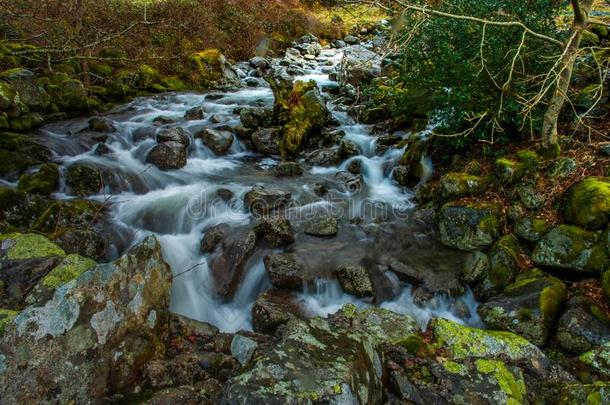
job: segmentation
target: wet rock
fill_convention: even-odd
[[[337,277],[344,291],[358,297],[364,297],[373,296],[374,294],[373,286],[371,280],[368,270],[362,266],[342,266],[337,269]]]
[[[305,50],[306,54],[315,56],[319,56],[321,54],[322,50],[322,48],[320,44],[316,42],[317,43],[312,43],[307,46]]]
[[[607,266],[610,260],[608,256],[607,249],[600,240],[600,235],[594,232],[587,231],[578,227],[566,225],[560,225],[549,232],[537,245],[533,253],[532,258],[536,264],[560,269],[571,270],[577,274],[580,273],[584,274],[593,273]]]
[[[171,270],[163,260],[159,243],[151,237],[134,248],[123,258],[109,264],[99,266],[57,290],[52,300],[42,307],[31,306],[22,311],[6,328],[4,336],[0,340],[0,350],[3,360],[3,372],[0,376],[0,392],[4,401],[11,403],[70,402],[85,403],[93,401],[102,402],[104,398],[115,393],[132,394],[143,362],[159,357],[163,352],[163,338],[167,323],[171,284]],[[21,353],[31,353],[24,358]],[[30,389],[22,389],[25,383]],[[35,362],[26,360],[35,357]]]
[[[0,76],[0,78],[11,85],[15,89],[19,96],[20,101],[26,105],[31,109],[37,111],[41,111],[47,109],[51,103],[51,98],[44,88],[37,83],[36,75],[31,71],[21,68],[15,68],[4,72]]]
[[[606,178],[597,178],[589,177],[573,185],[567,192],[564,214],[568,221],[574,224],[580,225],[589,229],[599,229],[607,225],[610,220],[610,179]]]
[[[258,56],[255,57],[250,59],[249,63],[252,68],[259,69],[265,69],[267,68],[269,64],[267,60],[264,57]]]
[[[402,186],[411,187],[416,185],[425,180],[429,177],[429,170],[426,165],[427,139],[421,135],[417,135],[410,138],[403,156],[400,161],[400,165],[394,169],[393,178]]]
[[[269,127],[273,124],[273,110],[267,108],[259,107],[249,107],[243,108],[240,112],[240,118],[242,125],[246,128],[257,129]]]
[[[345,37],[343,41],[344,42],[349,45],[355,45],[359,43],[360,42],[358,38],[356,36],[352,35],[349,35]]]
[[[449,173],[442,176],[440,180],[440,184],[441,196],[446,199],[452,199],[470,196],[475,196],[481,194],[484,190],[486,185],[484,180],[477,176],[471,175],[464,173]]]
[[[326,184],[316,183],[312,186],[312,188],[313,192],[318,196],[323,196],[327,193],[329,189],[327,185]]]
[[[482,280],[489,271],[491,266],[490,264],[489,257],[484,253],[480,251],[473,251],[468,254],[464,263],[464,267],[461,278],[466,283],[472,285],[477,283]]]
[[[523,216],[516,219],[514,225],[514,230],[515,234],[520,238],[530,242],[537,242],[541,240],[551,229],[551,227],[545,220]]]
[[[112,151],[108,145],[104,143],[100,142],[95,146],[94,150],[94,154],[97,156],[104,156],[109,154],[113,152]]]
[[[559,311],[565,302],[567,289],[564,284],[558,279],[538,271],[534,271],[527,274],[521,275],[517,281],[505,288],[503,292],[480,306],[478,311],[482,319],[490,329],[499,330],[504,330],[519,334],[538,346],[543,346],[547,342]]]
[[[252,142],[254,150],[259,153],[265,155],[279,155],[280,153],[279,141],[281,136],[281,131],[277,128],[263,128],[254,132],[251,137]]]
[[[50,150],[38,143],[29,136],[25,135],[6,132],[0,132],[0,174],[5,178],[13,176],[21,173],[32,166],[44,164],[50,160],[51,156]]]
[[[220,243],[226,236],[229,230],[229,226],[226,224],[219,224],[209,229],[204,232],[204,236],[201,241],[200,246],[200,251],[204,254],[213,252]]]
[[[362,163],[359,159],[355,159],[351,161],[347,167],[347,171],[354,174],[362,174]]]
[[[185,119],[188,120],[200,120],[204,119],[205,115],[205,110],[201,107],[194,107],[186,111],[185,115]]]
[[[340,67],[339,81],[343,84],[351,84],[355,86],[359,86],[368,82],[377,77],[381,74],[381,57],[377,54],[360,45],[352,45],[344,50],[344,55]]]
[[[94,117],[89,120],[88,125],[89,130],[96,132],[104,132],[109,133],[116,132],[117,130],[113,123],[109,120],[104,118],[98,117]]]
[[[100,168],[84,164],[80,164],[76,163],[68,167],[66,175],[66,183],[70,188],[72,193],[79,196],[88,196],[98,194],[103,191],[104,185],[104,177]]]
[[[202,86],[211,87],[220,84],[226,84],[230,85],[239,83],[239,78],[232,66],[218,49],[208,48],[206,50],[192,54],[189,59],[192,68],[191,75],[192,81]]]
[[[290,203],[292,196],[290,192],[275,188],[271,188],[259,186],[255,186],[248,192],[246,194],[244,198],[244,205],[253,213],[259,215],[265,215],[285,207]]]
[[[37,172],[22,175],[19,180],[18,189],[24,192],[45,195],[49,195],[56,191],[59,186],[60,173],[57,164],[43,164]]]
[[[306,282],[307,278],[300,260],[293,254],[289,253],[276,254],[269,255],[264,258],[264,263],[267,274],[273,286],[280,289],[298,291],[302,290],[304,282]]]
[[[357,192],[361,190],[363,186],[363,176],[360,174],[354,174],[347,171],[342,171],[337,173],[336,173],[334,177],[336,181],[340,182],[344,186],[345,190],[353,193]]]
[[[186,147],[190,145],[190,136],[188,132],[184,129],[180,127],[169,128],[163,129],[159,132],[156,138],[158,143],[171,142],[175,142],[183,145]]]
[[[441,242],[446,246],[466,251],[471,251],[476,250],[490,246],[494,241],[498,233],[498,221],[494,213],[493,207],[475,204],[468,206],[464,206],[454,203],[448,203],[442,207],[439,216],[439,223]]]
[[[311,152],[310,154],[306,156],[306,162],[312,166],[316,166],[329,167],[334,166],[340,163],[342,157],[339,148],[328,148],[326,149],[322,149]]]
[[[572,405],[596,403],[604,404],[610,402],[610,383],[598,381],[592,384],[571,383],[563,385],[560,394],[560,403]]]
[[[297,177],[303,175],[303,170],[300,164],[296,162],[282,161],[274,169],[274,175],[277,177]]]
[[[254,231],[248,231],[243,235],[239,235],[233,239],[223,241],[223,251],[210,261],[210,268],[214,278],[215,287],[217,294],[225,299],[231,300],[242,280],[246,263],[254,251],[256,245],[257,237]]]
[[[271,216],[273,217],[265,217],[262,219],[255,225],[254,230],[256,233],[259,240],[264,240],[274,247],[282,247],[290,245],[294,242],[294,233],[289,220],[281,217]]]
[[[309,235],[322,237],[333,236],[337,235],[338,231],[338,221],[336,218],[328,216],[318,216],[314,218],[306,223],[304,228],[304,232]]]
[[[231,345],[231,353],[233,357],[235,357],[242,366],[247,364],[249,362],[258,346],[258,343],[252,339],[247,337],[237,334],[233,338]]]
[[[577,294],[569,300],[566,310],[560,318],[558,323],[557,332],[557,340],[562,349],[570,353],[579,354],[592,350],[598,346],[610,343],[610,321],[607,317],[602,309],[589,299],[579,294]]]
[[[324,403],[381,403],[383,395],[381,380],[383,375],[380,353],[381,343],[396,343],[415,333],[418,327],[411,318],[380,309],[372,309],[360,312],[353,307],[349,306],[344,308],[334,322],[317,318],[307,321],[295,321],[288,324],[281,341],[230,380],[224,390],[222,401],[235,404],[256,403],[300,403],[306,401],[316,401]],[[307,378],[303,378],[302,370],[316,370],[308,374]]]
[[[479,297],[488,298],[499,293],[510,284],[514,281],[519,269],[518,265],[519,257],[522,251],[518,241],[513,235],[505,235],[496,242],[488,254],[490,263],[490,267],[488,272],[484,273],[482,280],[475,288],[475,292]]]
[[[212,129],[204,129],[204,130],[196,134],[196,137],[202,140],[203,143],[209,148],[217,155],[226,155],[234,141],[234,137],[233,134],[227,131],[223,131]]]
[[[165,142],[155,146],[149,153],[146,159],[146,163],[152,164],[164,171],[182,169],[187,163],[187,150],[184,145],[176,142]]]
[[[269,334],[275,334],[278,327],[287,323],[292,320],[304,317],[297,301],[297,297],[293,293],[285,291],[273,289],[264,293],[257,299],[252,308],[252,322],[254,331],[258,333]]]
[[[358,146],[353,142],[343,139],[340,142],[339,148],[340,152],[342,158],[360,155],[360,151]]]
[[[231,190],[227,189],[218,189],[217,192],[218,197],[220,197],[223,201],[227,202],[233,199],[234,195],[234,194]]]
[[[162,115],[157,117],[153,120],[153,124],[161,126],[164,125],[166,125],[174,123],[176,121],[172,118],[167,116],[165,116]]]

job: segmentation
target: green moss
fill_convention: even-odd
[[[0,337],[2,336],[8,324],[17,316],[18,312],[10,310],[4,309],[0,309]]]
[[[177,77],[175,76],[171,76],[169,77],[163,77],[161,80],[162,85],[169,91],[182,91],[187,90],[188,86],[181,80]]]
[[[222,53],[217,49],[207,49],[205,50],[191,55],[190,60],[192,67],[193,65],[194,70],[191,78],[193,82],[203,86],[208,86],[223,78],[221,62]]]
[[[451,361],[447,361],[443,363],[443,367],[449,372],[454,374],[458,374],[463,376],[467,374],[467,369],[464,365]]]
[[[96,264],[96,262],[92,260],[75,254],[71,254],[66,257],[61,264],[56,267],[42,279],[42,284],[49,289],[54,289],[66,283],[79,277],[83,273],[93,268]]]
[[[608,269],[602,273],[601,281],[602,285],[602,289],[606,302],[610,303],[610,269]]]
[[[567,219],[572,223],[582,225],[590,229],[597,229],[606,225],[610,219],[610,180],[590,177],[579,182],[570,188],[567,199],[564,212]]]
[[[424,345],[424,341],[422,336],[418,335],[411,335],[402,340],[397,343],[397,345],[403,347],[408,353],[412,355],[416,355]]]
[[[13,234],[0,235],[0,241],[11,241],[12,245],[7,251],[7,258],[11,260],[19,260],[44,257],[53,256],[57,256],[64,257],[66,254],[61,248],[43,236],[36,234],[27,234],[11,233]]]
[[[33,112],[31,113],[27,113],[15,118],[9,120],[9,127],[11,131],[20,132],[28,132],[36,128],[41,125],[44,121],[44,117],[39,113]]]
[[[529,150],[519,150],[516,155],[521,165],[520,169],[529,172],[538,170],[542,164],[543,160],[536,152]]]
[[[12,174],[16,172],[20,172],[31,166],[41,164],[50,158],[50,153],[48,149],[32,140],[32,138],[26,135],[18,134],[7,132],[0,132],[0,175],[5,176]]]
[[[35,173],[22,175],[19,181],[18,189],[25,192],[46,195],[53,193],[59,185],[59,179],[60,175],[58,167],[56,164],[45,164]]]
[[[478,371],[484,374],[490,374],[497,383],[500,388],[507,396],[507,403],[518,404],[524,403],[526,399],[526,386],[520,371],[518,376],[516,376],[508,370],[503,362],[496,360],[479,359],[474,362]]]
[[[158,71],[149,65],[143,64],[138,67],[134,76],[134,85],[138,88],[147,90],[152,88],[159,80],[160,76]]]

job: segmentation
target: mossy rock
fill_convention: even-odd
[[[96,167],[84,164],[74,164],[67,168],[66,179],[66,183],[70,188],[73,194],[80,196],[86,196],[98,194],[104,189],[104,183],[102,170]]]
[[[610,178],[599,178],[589,177],[572,186],[567,192],[564,214],[567,220],[571,223],[584,226],[589,229],[598,229],[603,227],[609,223],[610,219]]]
[[[1,73],[0,74],[0,79],[2,79],[6,82],[10,83],[17,92],[20,100],[22,102],[30,109],[34,111],[45,111],[51,104],[51,98],[44,88],[38,84],[38,79],[34,73],[24,68],[14,68]]]
[[[52,256],[64,257],[67,254],[60,247],[42,235],[36,234],[28,234],[12,233],[8,234],[0,235],[0,240],[6,259],[11,260],[24,260],[36,258],[42,258]]]
[[[49,195],[57,190],[59,183],[60,175],[58,167],[56,164],[43,164],[37,172],[29,174],[22,175],[19,180],[18,189],[24,192],[45,195]]]
[[[39,216],[49,207],[49,201],[45,198],[39,195],[31,194],[10,188],[0,187],[0,231],[5,232],[11,232],[19,230],[26,230],[33,227]]]
[[[542,219],[535,218],[524,216],[515,220],[514,227],[514,233],[520,238],[529,242],[539,242],[552,228],[552,226]]]
[[[495,243],[488,254],[490,263],[489,271],[483,275],[481,282],[475,287],[475,291],[478,297],[488,298],[499,293],[511,283],[513,282],[519,270],[518,265],[519,257],[522,253],[522,248],[516,238],[511,235],[505,235]]]
[[[562,386],[560,393],[559,404],[562,405],[605,405],[610,404],[610,383],[608,382],[597,381],[591,384],[571,383],[567,383]]]
[[[486,183],[483,178],[465,173],[449,173],[442,176],[440,180],[440,184],[441,196],[446,199],[451,199],[469,196],[475,196],[480,194],[485,190]]]
[[[0,176],[7,177],[15,174],[19,174],[29,167],[45,163],[50,159],[51,153],[46,147],[36,142],[29,136],[7,132],[0,132]]]
[[[5,309],[0,308],[0,338],[1,338],[7,325],[18,315],[18,312],[13,310]]]
[[[492,206],[476,204],[462,205],[452,202],[444,205],[440,211],[439,222],[441,241],[446,246],[460,250],[469,251],[476,250],[490,246],[494,241],[498,234],[499,221]]]
[[[21,102],[16,91],[14,87],[8,83],[0,80],[0,110],[12,110],[16,108],[20,108]]]
[[[579,356],[578,359],[586,368],[605,379],[610,379],[610,342],[600,346]]]
[[[60,74],[51,77],[46,89],[53,101],[62,112],[75,112],[82,113],[90,111],[91,107],[89,97],[88,99],[87,91],[81,81],[73,79],[66,75]]]
[[[41,114],[37,112],[31,112],[20,115],[18,118],[13,118],[8,121],[10,131],[21,132],[29,132],[43,124],[45,120]]]
[[[424,162],[425,157],[427,153],[428,141],[424,136],[417,135],[410,138],[406,146],[405,152],[399,162],[400,166],[395,169],[394,176],[395,179],[400,185],[408,187],[414,186],[427,178],[429,174],[428,169]]]
[[[606,269],[602,274],[601,281],[603,294],[606,301],[606,302],[610,304],[610,269]]]
[[[224,56],[219,49],[212,48],[197,52],[190,56],[189,61],[192,69],[190,73],[192,82],[200,86],[207,87],[211,86],[219,82],[230,82],[237,81],[237,76]]]
[[[515,282],[506,287],[503,292],[480,306],[478,311],[486,325],[492,329],[509,331],[521,335],[540,347],[547,342],[559,311],[566,299],[566,286],[558,279],[540,272],[531,272],[522,276]]]
[[[496,160],[494,166],[494,173],[499,180],[505,183],[513,183],[518,181],[525,177],[534,177],[543,163],[543,160],[536,152],[528,150],[522,150],[516,153],[516,159],[504,157]]]
[[[575,226],[565,225],[560,225],[549,232],[537,245],[533,253],[532,258],[537,265],[550,267],[559,269],[572,270],[576,274],[580,273],[587,274],[598,274],[599,271],[610,266],[610,259],[607,247],[601,239],[601,233],[589,231],[583,229]]]
[[[171,76],[167,77],[162,77],[161,80],[161,84],[165,87],[167,91],[176,91],[174,92],[184,91],[188,89],[188,87],[186,83],[179,78],[175,76]]]
[[[581,291],[576,291],[574,296],[569,300],[565,311],[561,316],[558,323],[556,335],[556,339],[560,346],[564,351],[578,355],[594,349],[599,346],[605,344],[610,343],[610,320],[602,309],[591,299],[583,295]]]

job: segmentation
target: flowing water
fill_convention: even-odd
[[[305,212],[332,208],[341,219],[340,236],[327,240],[299,235],[292,250],[310,257],[318,266],[347,257],[376,253],[380,241],[371,237],[371,230],[402,226],[412,205],[410,192],[398,186],[391,178],[392,169],[404,151],[390,148],[378,154],[376,140],[368,126],[354,122],[329,93],[323,92],[333,116],[348,139],[358,146],[360,154],[335,167],[306,167],[305,175],[294,178],[276,178],[269,171],[280,161],[252,153],[237,137],[227,156],[217,156],[198,140],[191,143],[187,166],[180,170],[163,171],[145,163],[147,153],[156,144],[155,135],[163,126],[152,122],[161,115],[175,121],[164,126],[180,126],[193,133],[204,128],[234,128],[240,124],[238,108],[248,106],[272,107],[274,99],[270,88],[258,78],[259,87],[245,87],[238,91],[174,94],[138,99],[107,114],[118,131],[108,135],[107,143],[111,153],[100,156],[93,152],[96,141],[81,135],[87,121],[79,120],[51,124],[42,129],[45,142],[55,153],[63,169],[76,162],[90,164],[104,169],[113,177],[104,194],[91,197],[109,204],[115,223],[133,244],[154,233],[161,242],[164,255],[173,270],[172,311],[213,324],[225,332],[251,328],[251,308],[258,296],[271,287],[263,263],[263,256],[274,251],[270,249],[258,250],[248,262],[245,276],[231,301],[222,300],[217,296],[208,263],[209,257],[200,253],[200,241],[206,229],[218,224],[227,224],[236,229],[252,223],[252,216],[243,206],[243,196],[254,184],[271,185],[291,191],[298,204],[288,212],[295,218],[296,230]],[[419,306],[414,303],[413,288],[387,271],[388,298],[376,304],[397,312],[411,314],[424,325],[431,316],[441,316],[477,325],[476,304],[470,292],[458,299],[439,295]],[[343,292],[336,279],[319,277],[312,285],[306,285],[297,298],[309,315],[328,315],[349,302],[362,307],[374,304],[372,300],[358,299]],[[326,49],[317,59],[309,64],[296,80],[315,80],[323,90],[338,86],[328,75],[340,62],[343,51]],[[364,182],[362,187],[355,190],[343,187],[335,175],[346,169],[354,160],[360,161]],[[405,238],[416,244],[427,236],[408,229],[381,241],[390,251]],[[206,113],[203,119],[187,121],[184,117],[187,110],[200,105]],[[433,250],[422,261],[424,265],[435,266],[435,248],[422,242],[420,251]],[[330,192],[322,198],[314,193],[313,184],[329,185]],[[231,191],[235,197],[228,202],[217,197],[220,189]],[[72,199],[68,187],[63,184],[57,198]]]

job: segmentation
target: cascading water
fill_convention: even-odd
[[[250,151],[236,138],[227,156],[217,156],[199,140],[191,141],[187,166],[180,170],[163,171],[145,163],[147,154],[155,144],[155,136],[160,128],[178,125],[192,133],[205,128],[235,128],[240,122],[236,109],[247,106],[273,106],[272,90],[260,80],[261,87],[208,94],[171,94],[139,99],[106,115],[117,129],[106,142],[111,152],[100,156],[92,151],[93,143],[76,136],[84,121],[76,121],[52,124],[42,129],[47,143],[56,154],[64,169],[77,162],[94,165],[112,174],[113,181],[102,194],[91,198],[110,204],[115,222],[132,232],[134,244],[153,233],[160,239],[164,255],[174,273],[171,310],[189,317],[214,324],[225,332],[251,328],[251,308],[256,298],[271,286],[265,272],[263,257],[269,250],[257,252],[248,260],[244,278],[229,302],[217,299],[209,263],[209,257],[200,253],[200,240],[205,230],[220,223],[239,228],[250,224],[252,217],[243,206],[243,196],[255,184],[281,185],[292,192],[293,198],[302,204],[292,210],[301,210],[345,204],[349,200],[353,210],[349,215],[363,215],[362,201],[377,202],[400,213],[411,208],[410,193],[391,180],[391,171],[405,150],[390,148],[378,155],[376,139],[368,126],[356,123],[330,99],[329,108],[347,139],[358,146],[360,153],[336,167],[311,167],[301,178],[278,179],[267,171],[279,162],[275,159],[263,159]],[[437,297],[425,307],[415,305],[411,287],[390,274],[394,298],[380,304],[394,311],[412,314],[423,324],[432,316],[444,316],[476,324],[478,320],[472,294],[456,299]],[[373,305],[371,300],[358,299],[344,292],[336,280],[317,279],[314,286],[307,286],[298,299],[310,315],[327,315],[349,302],[359,306]],[[359,161],[363,177],[362,189],[333,192],[333,201],[317,198],[310,185],[317,182],[333,182],[333,176],[347,168],[354,161]],[[327,49],[294,80],[315,80],[327,99],[332,97],[323,91],[338,86],[327,74],[336,68],[342,57],[342,51]],[[367,241],[366,228],[376,224],[364,224],[362,230],[355,225],[347,225],[357,241]],[[184,120],[185,113],[193,107],[203,107],[203,119]],[[220,189],[231,191],[234,197],[229,201],[217,199]],[[63,184],[57,198],[71,198],[69,189]],[[155,122],[160,116],[174,122],[161,127]],[[405,221],[400,217],[389,220]]]

